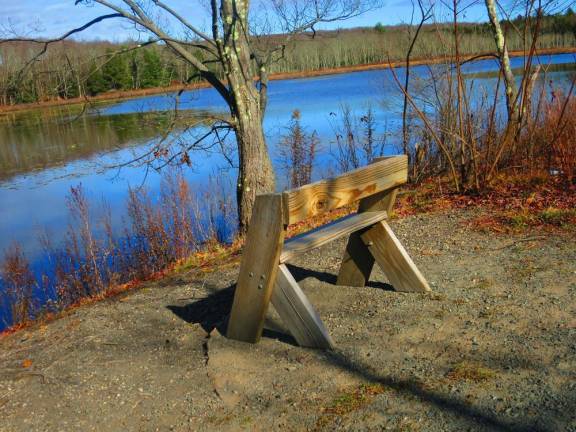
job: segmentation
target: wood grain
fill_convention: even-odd
[[[300,346],[324,349],[332,349],[334,344],[320,317],[311,304],[285,265],[280,265],[273,294],[271,300],[274,307],[292,335],[296,340]]]
[[[294,237],[286,241],[282,252],[280,256],[280,263],[284,263],[297,255],[304,253],[341,237],[370,226],[386,218],[388,213],[381,211],[377,212],[367,212],[350,215],[316,229]]]
[[[354,170],[332,179],[327,179],[285,192],[285,210],[284,222],[289,225],[306,219],[352,203],[356,201],[400,185],[407,182],[407,157],[403,155],[384,159],[365,167]]]
[[[369,249],[374,258],[388,278],[390,282],[397,291],[412,292],[425,292],[430,291],[429,285],[416,266],[389,226],[385,221],[380,221],[360,236]]]
[[[279,257],[283,242],[285,231],[283,221],[283,207],[281,194],[257,195],[242,257],[239,275],[229,322],[227,334],[229,338],[252,343],[258,342],[261,336],[264,320],[272,293],[278,267]]]

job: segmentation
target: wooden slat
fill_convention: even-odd
[[[406,251],[392,231],[389,225],[385,221],[381,221],[361,235],[362,239],[367,246],[377,262],[387,276],[390,282],[397,291],[412,292],[425,292],[430,291],[430,287]]]
[[[361,238],[362,230],[351,234],[344,253],[337,280],[338,285],[361,287],[365,286],[368,281],[374,265],[374,258],[364,243]],[[384,191],[360,200],[358,212],[376,211],[383,210],[391,214],[396,198],[398,187],[390,190]]]
[[[350,215],[316,229],[294,237],[286,241],[280,257],[280,263],[284,263],[297,255],[304,253],[321,246],[336,239],[372,225],[386,218],[388,213],[381,211],[377,212],[367,212]]]
[[[277,272],[280,252],[282,247],[285,231],[283,223],[283,207],[281,194],[257,195],[242,257],[238,280],[228,327],[227,336],[237,340],[255,343],[260,339],[265,316],[273,289]]]
[[[334,344],[321,319],[285,265],[280,265],[273,294],[271,300],[274,307],[292,335],[296,340],[300,346],[324,349],[332,349]]]
[[[407,157],[403,155],[388,158],[359,169],[346,173],[338,177],[317,182],[284,193],[285,201],[285,224],[292,224],[306,219],[352,203],[358,200],[388,189],[404,184],[407,180]]]

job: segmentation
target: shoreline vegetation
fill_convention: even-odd
[[[0,115],[16,112],[29,111],[45,108],[80,105],[101,102],[119,101],[133,99],[142,97],[176,92],[210,88],[210,84],[203,82],[196,82],[189,84],[181,84],[133,90],[115,90],[93,96],[51,99],[39,102],[23,103],[11,105],[0,105]],[[280,72],[270,74],[270,81],[294,79],[300,79],[374,70],[384,70],[390,67],[401,68],[406,64],[404,60],[396,60],[396,61],[372,63],[321,69],[302,72]],[[415,58],[410,60],[410,66],[428,65],[454,62],[455,56],[440,56],[433,58]],[[576,54],[576,47],[563,47],[559,48],[542,48],[536,50],[536,55]],[[494,58],[495,52],[481,52],[481,53],[460,56],[460,62],[476,61]],[[509,51],[509,57],[518,57],[527,56],[527,51]]]
[[[221,241],[214,225],[206,229],[207,236],[197,249],[190,248],[196,239],[190,237],[198,220],[186,221],[184,207],[194,205],[187,185],[180,175],[167,177],[166,183],[171,193],[164,195],[166,211],[152,205],[145,192],[131,192],[129,203],[132,215],[132,238],[117,239],[109,231],[107,240],[91,238],[92,227],[81,187],[72,189],[69,198],[71,215],[84,221],[66,240],[66,247],[48,250],[56,264],[53,277],[57,280],[54,285],[41,287],[31,270],[30,264],[17,245],[8,251],[0,265],[0,274],[14,284],[12,293],[18,296],[11,312],[19,315],[18,321],[0,331],[0,339],[17,331],[44,324],[67,315],[78,308],[121,295],[167,277],[193,272],[202,274],[239,264],[244,240],[235,236],[231,242]],[[529,175],[508,174],[500,176],[495,184],[482,195],[455,193],[447,177],[430,178],[420,184],[407,184],[399,194],[396,207],[390,217],[394,219],[420,214],[438,213],[461,209],[477,209],[478,216],[469,222],[468,228],[497,236],[502,235],[531,238],[532,234],[562,233],[576,236],[576,184],[567,184],[558,176],[540,170]],[[287,239],[355,212],[357,205],[351,205],[288,227]],[[120,281],[112,268],[90,263],[82,257],[91,255],[94,260],[118,260],[133,276]],[[33,291],[38,289],[51,290],[64,303],[52,302],[38,306]],[[125,249],[119,244],[123,241],[139,243],[135,248]],[[164,217],[175,218],[168,223],[181,228],[180,232],[168,228]],[[48,248],[52,248],[49,239],[42,240]],[[48,276],[44,274],[40,279],[45,283]],[[106,225],[109,213],[101,223]]]

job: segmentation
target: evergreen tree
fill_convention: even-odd
[[[140,79],[140,70],[139,59],[135,51],[130,56],[130,61],[131,83],[131,88],[136,89],[141,88]]]
[[[103,76],[102,70],[98,66],[94,60],[91,65],[89,70],[89,74],[86,80],[86,85],[87,93],[92,96],[102,93],[108,90],[106,81]]]
[[[379,22],[374,26],[374,30],[378,32],[379,33],[385,33],[386,31],[386,27],[380,22]]]
[[[142,68],[140,79],[142,89],[143,88],[157,87],[162,85],[163,77],[163,71],[161,59],[156,50],[148,49],[143,51]]]
[[[107,90],[123,90],[131,88],[131,76],[126,58],[126,56],[120,55],[114,55],[110,50],[106,52],[110,56],[109,59],[102,68],[102,73],[107,86]]]

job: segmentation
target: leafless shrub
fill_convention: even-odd
[[[528,14],[523,24],[531,42],[525,48],[524,66],[520,71],[511,69],[507,50],[499,45],[498,54],[499,68],[493,88],[483,93],[474,80],[462,73],[462,65],[469,60],[462,58],[462,25],[458,19],[462,6],[457,0],[448,5],[453,15],[451,39],[445,40],[452,55],[452,60],[440,66],[429,67],[431,91],[427,94],[409,92],[393,67],[389,71],[415,116],[411,126],[417,133],[412,135],[413,140],[405,150],[410,155],[412,180],[418,181],[426,177],[447,174],[452,180],[455,191],[481,192],[490,186],[500,172],[512,170],[527,170],[535,161],[539,161],[539,151],[548,153],[556,166],[570,166],[571,144],[568,140],[562,140],[562,133],[555,133],[548,137],[548,149],[539,148],[534,140],[525,138],[538,136],[537,131],[545,120],[547,126],[556,125],[556,131],[571,127],[566,119],[571,91],[562,103],[556,102],[555,108],[541,102],[546,98],[543,91],[535,101],[533,96],[535,85],[541,71],[541,66],[533,67],[544,13],[538,3],[530,2],[530,7],[534,7],[533,14]],[[493,16],[498,39],[509,37],[498,32],[498,17]],[[570,172],[570,168],[560,168],[563,174]],[[498,101],[502,99],[506,101],[505,107]],[[518,78],[520,83],[516,88]]]
[[[193,200],[192,206],[193,218],[198,241],[198,248],[203,249],[210,248],[218,244],[231,242],[236,232],[234,229],[237,223],[237,213],[232,191],[235,189],[231,177],[221,172],[216,172],[208,176],[208,182],[203,188],[203,192]]]
[[[379,136],[376,130],[376,122],[373,109],[370,105],[360,117],[356,116],[348,105],[342,105],[338,114],[332,112],[331,115],[337,119],[332,121],[332,127],[335,137],[335,151],[332,152],[337,164],[339,172],[345,172],[359,167],[366,164],[371,163],[374,159],[383,155],[386,142],[385,135]]]
[[[562,178],[568,184],[574,184],[576,179],[576,101],[571,95],[571,90],[566,94],[558,90],[551,89],[551,96],[543,100],[539,107],[539,116],[535,118],[532,126],[519,136],[518,154],[514,155],[514,165],[522,164],[528,171],[541,171],[545,169],[548,174]]]
[[[46,311],[56,311],[81,301],[85,298],[103,295],[112,287],[148,278],[186,257],[198,249],[230,237],[228,230],[235,226],[235,206],[228,191],[232,188],[220,176],[211,181],[203,196],[195,197],[181,172],[165,174],[162,179],[158,197],[153,197],[145,189],[130,189],[127,203],[127,218],[119,234],[115,234],[112,222],[112,214],[108,205],[102,202],[102,216],[99,224],[94,223],[86,195],[81,185],[71,188],[67,201],[70,218],[70,224],[62,245],[54,245],[49,234],[45,230],[40,239],[45,255],[41,258],[45,262],[43,273],[36,279],[30,269],[30,265],[18,245],[12,246],[5,254],[0,264],[0,317],[4,315],[5,325],[19,324]],[[44,302],[38,307],[32,308],[36,300]]]
[[[33,295],[34,290],[37,286],[35,279],[30,268],[30,264],[24,255],[21,248],[18,244],[12,244],[5,253],[3,262],[0,267],[0,278],[2,289],[0,291],[0,308],[4,308],[11,315],[8,319],[14,323],[22,323],[27,321],[32,317],[34,300]]]
[[[279,152],[281,159],[281,166],[283,171],[287,173],[290,182],[289,186],[293,188],[307,184],[311,182],[314,162],[319,143],[319,140],[315,131],[308,133],[302,126],[300,120],[301,116],[299,110],[294,110],[286,133],[282,138],[279,144]]]

